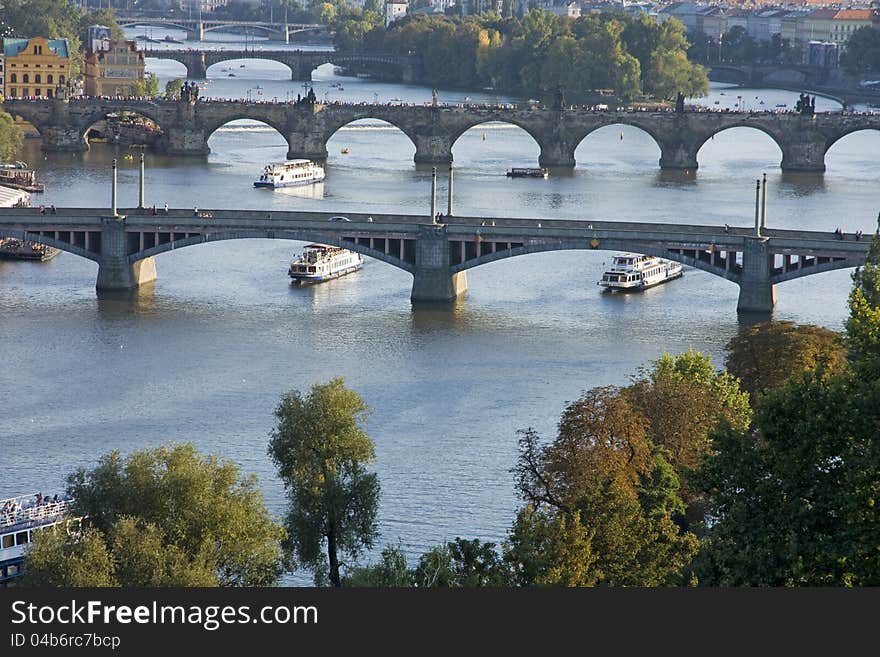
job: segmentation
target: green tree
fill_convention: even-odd
[[[113,576],[122,586],[178,585],[265,586],[276,582],[283,568],[281,542],[285,536],[283,528],[270,519],[254,477],[241,477],[237,466],[214,456],[201,456],[191,443],[133,452],[125,459],[116,451],[103,456],[93,470],[79,469],[68,478],[68,493],[75,499],[72,514],[86,517],[105,545],[114,562]]]
[[[0,162],[6,162],[11,161],[21,146],[22,142],[22,135],[20,129],[15,125],[13,117],[7,113],[0,110]]]
[[[159,95],[159,81],[158,76],[154,73],[147,73],[143,79],[133,80],[131,92],[133,96],[149,97],[154,97]]]
[[[589,391],[564,410],[556,440],[549,445],[540,446],[538,436],[532,431],[521,432],[520,457],[514,470],[518,491],[526,504],[545,516],[531,516],[528,510],[522,523],[526,530],[537,528],[537,538],[517,539],[514,544],[546,545],[547,533],[565,536],[579,523],[583,529],[579,541],[589,538],[589,551],[593,572],[583,571],[572,580],[614,586],[655,586],[677,582],[696,549],[696,536],[679,528],[672,518],[683,510],[678,477],[666,461],[662,450],[656,448],[648,438],[649,422],[618,388],[598,388]],[[564,546],[554,545],[554,552],[561,555],[586,554],[584,545]],[[520,552],[516,560],[522,564],[530,563]],[[520,567],[520,573],[536,569]],[[559,514],[567,516],[563,524]]]
[[[469,540],[458,538],[444,546],[431,549],[422,556],[412,576],[416,586],[442,588],[502,586],[508,583],[507,570],[494,543],[484,543],[477,539]]]
[[[799,325],[789,321],[771,321],[742,328],[727,344],[728,355],[725,364],[727,372],[740,380],[740,387],[748,393],[753,407],[764,390],[781,386],[789,378],[821,367],[827,374],[839,374],[846,364],[846,353],[840,334],[825,328],[812,325]]]
[[[880,32],[870,27],[862,27],[853,31],[840,57],[841,66],[852,75],[874,72],[880,70]]]
[[[179,95],[183,87],[183,80],[179,78],[176,78],[167,82],[165,88],[165,93],[166,99],[171,99]]]
[[[340,554],[356,559],[364,548],[371,548],[376,537],[379,485],[376,473],[367,473],[365,466],[374,460],[374,445],[362,428],[367,411],[365,403],[357,393],[346,388],[341,378],[335,378],[327,384],[315,384],[306,398],[295,390],[285,394],[275,412],[279,424],[271,433],[269,452],[285,485],[289,502],[286,522],[290,538],[287,547],[296,564],[313,570],[317,584],[322,582],[326,573],[332,586],[340,586]]]
[[[865,268],[854,273],[846,338],[848,353],[847,369],[830,377],[821,369],[788,379],[782,386],[767,391],[759,402],[754,429],[744,431],[724,426],[715,437],[716,453],[705,460],[700,475],[712,523],[693,569],[701,583],[718,585],[851,586],[880,586],[880,556],[877,549],[880,524],[877,501],[880,494],[880,444],[877,439],[880,422],[880,372],[877,368],[880,331],[880,281],[876,275],[880,245],[880,238],[875,237]]]
[[[880,379],[880,216],[878,216],[878,228],[873,235],[865,266],[857,268],[853,275],[853,285],[849,298],[850,314],[846,324],[846,345],[850,362],[858,373],[870,379]]]
[[[737,380],[728,373],[715,370],[707,356],[690,350],[677,356],[664,354],[648,369],[642,368],[625,394],[648,421],[648,435],[654,445],[662,447],[669,462],[675,470],[683,485],[682,496],[687,504],[695,502],[698,494],[689,481],[691,474],[699,465],[712,448],[710,435],[723,421],[743,431],[748,427],[752,417],[748,395],[740,389]],[[699,509],[692,509],[690,519],[697,519]]]
[[[115,575],[113,559],[100,531],[92,528],[78,533],[67,533],[62,529],[52,528],[34,533],[34,542],[29,546],[26,556],[25,576],[22,581],[24,586],[81,587],[114,587],[120,585]]]
[[[361,566],[352,568],[348,574],[342,578],[342,586],[349,587],[394,588],[414,586],[413,572],[408,568],[406,557],[400,546],[389,545],[381,552],[381,559],[379,563],[371,566]]]

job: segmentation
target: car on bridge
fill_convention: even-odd
[[[328,219],[328,221],[341,221],[348,222],[352,221],[348,218],[343,216],[333,216]]]

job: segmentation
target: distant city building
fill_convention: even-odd
[[[136,41],[110,42],[106,49],[86,51],[83,58],[83,72],[84,94],[91,96],[112,96],[121,95],[126,96],[135,94],[133,86],[136,81],[145,79],[145,63],[143,51],[138,50]]]
[[[826,68],[835,68],[838,66],[839,50],[838,43],[830,42],[810,41],[806,46],[804,50],[804,63],[810,65]]]
[[[57,87],[66,85],[70,79],[71,60],[66,39],[47,39],[43,37],[33,37],[28,39],[4,38],[3,46],[6,74],[6,82],[5,95],[12,97],[54,97]]]
[[[404,17],[406,15],[408,7],[408,3],[404,1],[392,0],[388,0],[385,4],[385,23],[386,27],[397,20]]]
[[[5,66],[5,56],[3,52],[2,42],[2,38],[0,38],[0,97],[5,96],[5,76],[4,72]]]
[[[570,18],[577,18],[581,16],[582,11],[580,5],[573,1],[557,3],[550,1],[541,6],[545,12],[554,14],[558,16]]]
[[[96,52],[109,50],[112,37],[111,28],[106,26],[94,25],[88,28],[87,41],[85,45],[86,49]]]

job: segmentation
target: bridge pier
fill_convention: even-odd
[[[187,75],[188,79],[205,79],[207,76],[207,62],[204,52],[194,52],[189,55],[184,63],[187,69]]]
[[[694,148],[690,145],[680,141],[670,143],[661,143],[661,156],[659,162],[660,169],[681,170],[695,170],[698,168],[697,153],[699,147]]]
[[[184,155],[203,156],[211,152],[203,129],[186,126],[172,126],[167,128],[163,125],[164,132],[160,143],[164,153],[175,155]]]
[[[450,302],[467,291],[467,279],[465,271],[450,273],[450,263],[449,244],[445,226],[421,226],[416,245],[416,260],[411,297],[411,302]]]
[[[102,217],[101,244],[101,254],[96,284],[96,289],[100,291],[121,290],[129,290],[134,289],[141,285],[155,280],[157,276],[154,257],[149,257],[133,262],[129,261],[127,253],[127,234],[125,230],[124,217]]]
[[[772,256],[768,251],[769,242],[768,238],[754,237],[746,237],[744,245],[742,259],[742,274],[739,283],[740,289],[737,307],[737,312],[771,314],[776,302],[775,285],[771,284],[772,266]]]
[[[41,146],[42,151],[57,152],[83,152],[89,150],[89,146],[84,133],[78,126],[71,126],[64,123],[41,128],[40,133],[42,139]]]
[[[782,171],[820,172],[824,172],[826,168],[824,159],[825,153],[825,143],[823,139],[810,140],[812,141],[792,142],[781,145],[783,156],[781,167]]]
[[[574,151],[567,143],[561,140],[553,139],[540,142],[539,167],[573,168],[576,166]]]
[[[416,146],[416,152],[414,158],[414,162],[418,164],[447,164],[452,163],[453,159],[452,150],[452,141],[448,135],[421,135],[417,134],[412,136]]]

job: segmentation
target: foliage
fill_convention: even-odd
[[[430,550],[422,556],[413,574],[414,585],[422,587],[476,587],[501,586],[507,584],[507,573],[503,562],[493,543],[483,543],[477,539],[469,540],[457,538],[444,546]]]
[[[346,388],[341,378],[335,378],[327,384],[315,384],[306,398],[297,389],[285,394],[275,412],[279,424],[271,433],[269,452],[287,489],[289,508],[286,520],[290,538],[287,548],[296,564],[312,570],[318,584],[327,575],[333,586],[340,586],[340,553],[356,559],[363,549],[371,547],[377,535],[378,479],[374,473],[368,473],[364,467],[374,460],[374,446],[362,427],[367,411],[366,405],[358,394]],[[326,556],[321,550],[326,545]]]
[[[754,429],[722,428],[715,437],[716,453],[704,461],[699,480],[707,496],[709,534],[693,567],[702,584],[721,585],[816,586],[875,586],[880,584],[880,555],[877,538],[880,534],[880,444],[877,439],[880,422],[880,370],[877,366],[880,336],[880,283],[877,272],[880,240],[876,235],[865,267],[854,274],[846,336],[847,367],[830,377],[822,368],[789,379],[781,386],[768,390],[759,401]]]
[[[872,27],[862,27],[853,31],[847,43],[840,56],[840,64],[848,72],[853,75],[857,75],[861,73],[872,73],[880,71],[880,33]]]
[[[183,87],[183,80],[179,78],[176,78],[167,82],[165,88],[165,93],[166,99],[172,99],[179,96],[181,91]]]
[[[864,267],[857,268],[853,275],[853,285],[849,298],[850,315],[846,325],[846,344],[849,360],[858,374],[874,380],[880,379],[880,216],[878,216],[878,228],[873,237]]]
[[[548,578],[570,577],[570,582],[586,582],[612,586],[654,586],[676,582],[697,546],[694,534],[682,531],[672,518],[682,509],[678,477],[648,437],[649,421],[619,388],[595,388],[564,410],[555,442],[542,447],[536,434],[529,430],[521,432],[519,461],[514,470],[518,491],[526,503],[513,534],[513,548],[520,548],[515,558],[520,582],[538,584]],[[548,547],[563,557],[578,553],[592,565],[575,576],[556,564],[541,564]],[[536,567],[533,557],[524,556],[522,546],[542,546]],[[547,535],[570,536],[568,545],[556,545]],[[569,542],[578,523],[583,530],[577,533],[578,544]],[[538,573],[541,577],[529,582],[528,573]],[[583,542],[589,539],[589,554]]]
[[[114,565],[112,557],[101,532],[95,529],[86,529],[80,534],[68,534],[57,526],[34,533],[34,539],[27,550],[25,576],[22,581],[24,586],[112,587],[121,585],[114,574]]]
[[[752,415],[748,402],[748,395],[741,391],[737,380],[726,372],[718,372],[712,366],[709,358],[691,350],[677,356],[663,354],[650,369],[642,368],[625,393],[635,408],[639,409],[648,422],[648,435],[654,445],[664,448],[666,456],[683,484],[682,496],[687,504],[695,501],[696,491],[689,484],[689,476],[711,449],[710,434],[722,420],[740,429],[747,429]]]
[[[839,333],[813,325],[798,325],[789,321],[771,321],[741,328],[737,335],[727,343],[728,355],[725,364],[727,372],[740,380],[740,387],[749,393],[751,404],[755,405],[759,396],[766,390],[780,386],[791,377],[820,368],[828,374],[840,373],[845,366],[846,354]]]
[[[102,538],[114,561],[115,576],[123,586],[154,584],[186,585],[195,581],[206,586],[209,582],[223,586],[256,586],[274,584],[282,571],[280,542],[284,537],[284,530],[270,519],[254,477],[240,478],[237,466],[214,456],[201,456],[191,443],[133,452],[125,459],[116,451],[103,456],[96,467],[89,471],[80,468],[68,478],[68,492],[75,500],[73,513],[87,518]],[[142,571],[132,565],[152,563]]]
[[[469,87],[490,87],[511,92],[551,95],[561,86],[569,99],[587,98],[592,90],[614,88],[621,97],[632,98],[646,92],[668,99],[680,91],[688,96],[705,95],[709,86],[705,70],[687,60],[683,25],[672,19],[659,26],[646,19],[607,13],[570,20],[536,9],[519,18],[502,18],[491,13],[458,17],[416,15],[399,20],[384,28],[380,16],[365,12],[339,13],[333,21],[336,47],[341,50],[365,50],[419,55],[422,63],[421,81],[434,86]]]
[[[414,578],[413,571],[408,568],[406,558],[400,546],[393,546],[389,545],[381,552],[381,561],[376,565],[355,567],[350,570],[349,574],[342,578],[342,585],[346,587],[370,587],[374,588],[409,587],[414,586]]]
[[[21,146],[22,142],[22,134],[19,128],[15,125],[13,117],[7,113],[0,110],[0,162],[6,162],[11,161]]]
[[[154,73],[150,72],[145,75],[143,80],[137,79],[132,82],[132,95],[144,97],[154,97],[159,95],[159,77]]]

